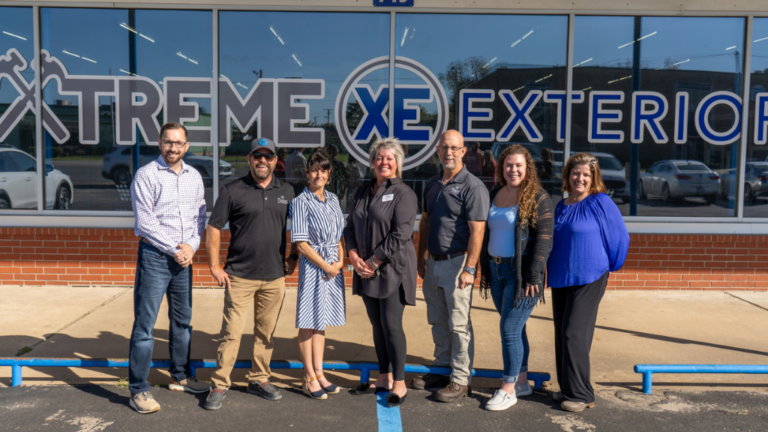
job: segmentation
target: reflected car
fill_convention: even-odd
[[[130,185],[132,178],[130,167],[130,159],[133,146],[119,145],[112,150],[104,155],[102,169],[102,177],[112,180],[118,185],[125,186]],[[198,156],[188,151],[183,158],[184,162],[197,170],[200,174],[206,183],[211,183],[213,176],[213,168],[214,158],[210,156]],[[160,154],[160,148],[156,145],[148,145],[140,143],[139,148],[140,166],[143,166],[156,159]],[[219,179],[231,176],[233,173],[232,165],[224,160],[219,160]]]
[[[629,202],[629,185],[626,179],[626,169],[616,157],[609,153],[599,152],[588,152],[598,159],[598,164],[600,168],[604,184],[608,190],[608,195],[625,203]],[[554,158],[554,164],[555,168],[558,172],[562,172],[563,164],[563,151],[552,151]],[[571,151],[571,156],[578,153]]]
[[[747,162],[745,172],[744,197],[744,204],[751,204],[757,197],[768,193],[768,162]],[[734,197],[737,173],[735,168],[721,174],[720,198],[726,199]]]
[[[643,199],[650,196],[661,197],[664,202],[671,202],[685,198],[698,197],[704,198],[708,204],[715,203],[720,192],[720,175],[713,171],[702,162],[690,160],[663,160],[655,163],[645,172],[639,178],[637,190],[638,198]]]
[[[36,179],[37,165],[36,159],[27,153],[7,144],[0,143],[0,209],[37,209],[37,183]],[[45,164],[45,207],[62,210],[70,209],[73,203],[73,185],[69,176],[54,168],[52,164]]]

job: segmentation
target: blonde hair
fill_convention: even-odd
[[[376,157],[381,150],[386,150],[391,151],[394,155],[397,163],[396,176],[398,178],[402,178],[403,168],[403,163],[405,156],[402,146],[397,138],[390,137],[377,140],[372,144],[369,150],[369,166],[373,169]]]
[[[577,165],[585,164],[589,166],[591,172],[592,180],[589,193],[592,194],[604,193],[608,191],[603,182],[599,165],[598,160],[595,156],[589,153],[583,152],[570,157],[564,166],[562,174],[562,185],[561,190],[570,194],[572,193],[570,182],[570,174],[573,168]]]
[[[496,176],[498,181],[501,186],[506,186],[507,183],[504,177],[504,168],[505,162],[508,156],[518,154],[524,157],[526,164],[526,174],[519,188],[518,197],[519,208],[518,209],[518,218],[520,216],[521,226],[529,225],[530,227],[535,228],[538,214],[538,203],[536,199],[536,195],[540,188],[540,186],[535,163],[529,151],[523,145],[515,144],[504,149],[500,155],[496,170]]]

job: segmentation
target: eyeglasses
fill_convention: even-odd
[[[438,146],[439,148],[440,149],[445,152],[456,153],[465,147],[460,147]]]
[[[187,142],[177,141],[173,141],[163,140],[162,143],[165,147],[169,147],[182,148],[187,144]]]
[[[269,162],[273,161],[276,157],[276,155],[272,154],[261,153],[253,152],[255,153],[251,153],[251,157],[255,160],[253,161],[258,161],[262,158],[263,158],[268,162]]]

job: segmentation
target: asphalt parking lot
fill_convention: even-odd
[[[231,431],[254,430],[291,431],[487,431],[514,430],[568,432],[627,431],[768,431],[768,394],[764,392],[683,392],[659,391],[654,395],[645,396],[635,390],[604,388],[600,390],[596,408],[577,414],[562,412],[547,391],[536,391],[533,395],[521,398],[515,406],[504,412],[491,412],[481,409],[490,397],[489,390],[477,390],[473,396],[452,404],[436,403],[429,392],[411,390],[405,404],[399,408],[385,408],[384,395],[354,396],[345,391],[325,401],[310,400],[294,387],[283,389],[283,399],[274,403],[246,393],[241,386],[230,390],[221,411],[207,411],[202,408],[205,396],[173,392],[164,387],[151,390],[162,407],[160,411],[147,415],[138,414],[128,407],[129,390],[109,385],[37,386],[0,389],[0,416],[3,430],[68,431],[88,432],[133,431]]]

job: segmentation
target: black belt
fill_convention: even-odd
[[[460,251],[452,254],[446,255],[430,254],[430,257],[435,261],[441,261],[451,259],[467,254],[467,251]]]
[[[497,257],[489,256],[490,260],[497,264],[511,263],[512,262],[512,258],[510,257],[503,258],[501,257]]]
[[[141,237],[141,238],[140,242],[147,243],[145,244],[152,245],[152,243],[148,241],[145,237]]]

